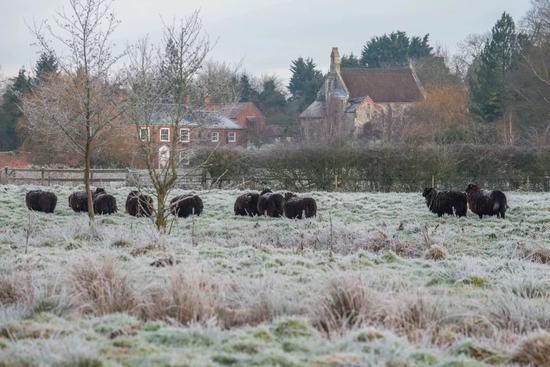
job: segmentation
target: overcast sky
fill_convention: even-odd
[[[242,62],[242,68],[254,74],[276,74],[286,80],[290,61],[300,56],[312,57],[323,70],[327,70],[331,47],[338,46],[342,53],[360,53],[362,46],[371,37],[396,30],[402,30],[414,35],[430,34],[432,44],[442,45],[451,53],[455,51],[457,42],[469,34],[488,32],[503,11],[509,12],[516,21],[520,20],[530,7],[530,0],[342,0],[194,0],[115,0],[114,7],[121,24],[117,30],[115,42],[122,46],[147,34],[154,40],[159,38],[162,18],[168,20],[188,14],[200,7],[206,30],[217,43],[212,55],[213,59],[236,64]],[[46,18],[51,19],[55,12],[65,5],[67,0],[0,0],[0,73],[4,76],[13,76],[21,66],[31,68],[37,57],[37,49],[31,46],[32,38],[25,24]]]

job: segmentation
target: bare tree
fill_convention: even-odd
[[[111,0],[69,0],[69,10],[57,12],[53,25],[45,21],[31,28],[39,46],[46,52],[57,55],[59,61],[60,77],[50,78],[34,88],[30,94],[24,98],[22,108],[29,122],[31,131],[48,129],[58,131],[75,153],[82,157],[84,165],[84,183],[88,198],[88,215],[92,226],[94,218],[93,204],[90,186],[91,155],[101,133],[120,116],[120,110],[117,105],[118,95],[117,81],[112,80],[111,70],[124,54],[114,55],[111,38],[119,22],[113,14]]]
[[[463,79],[467,77],[470,68],[481,53],[489,37],[489,34],[470,34],[462,41],[458,43],[458,49],[457,54],[453,55],[451,63],[457,75]]]
[[[239,101],[241,96],[239,87],[240,69],[240,65],[231,65],[224,62],[220,63],[219,62],[209,61],[197,76],[194,86],[194,92],[195,98],[203,102],[205,97],[208,96],[215,102],[220,103],[235,103]]]
[[[157,205],[154,215],[156,228],[163,233],[167,227],[169,212],[166,201],[177,180],[177,170],[180,157],[180,140],[187,140],[188,136],[182,137],[181,128],[189,111],[189,106],[184,102],[190,91],[190,83],[201,67],[211,48],[211,44],[208,35],[204,32],[199,12],[196,11],[186,18],[168,25],[164,24],[164,36],[159,47],[151,46],[147,39],[143,39],[134,47],[126,70],[128,85],[128,98],[127,117],[134,124],[142,156],[157,197]],[[169,127],[169,141],[159,148],[155,136],[159,124]]]

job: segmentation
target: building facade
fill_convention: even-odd
[[[299,117],[303,136],[306,141],[318,141],[351,137],[373,139],[382,139],[391,134],[396,127],[402,125],[407,111],[418,102],[425,99],[425,92],[412,67],[396,67],[380,69],[361,67],[345,68],[341,67],[338,48],[332,48],[330,70],[326,78],[324,85],[317,98]]]

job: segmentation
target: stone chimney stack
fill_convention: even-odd
[[[330,72],[332,73],[336,73],[340,74],[341,65],[340,60],[340,56],[339,51],[337,47],[332,47],[331,57]]]

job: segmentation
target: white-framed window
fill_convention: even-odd
[[[228,132],[228,141],[229,143],[233,143],[237,141],[237,133],[235,132]]]
[[[180,131],[180,142],[187,143],[191,142],[190,141],[190,129],[188,128],[181,128]]]
[[[144,142],[148,142],[150,138],[149,128],[147,127],[141,127],[139,130],[139,136],[140,140]]]
[[[160,141],[163,142],[169,142],[170,140],[170,129],[168,128],[161,128],[160,131]]]
[[[219,142],[219,132],[212,132],[211,135],[211,141],[213,142],[217,142],[215,143]]]

